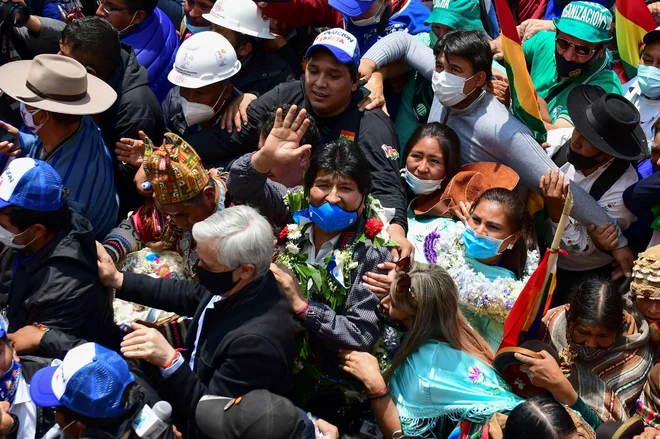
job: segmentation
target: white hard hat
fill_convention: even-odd
[[[275,39],[275,36],[270,33],[270,19],[262,13],[254,1],[250,0],[217,0],[209,14],[202,14],[203,18],[212,23],[243,34],[263,39]]]
[[[204,31],[193,35],[183,42],[177,52],[173,68],[168,75],[168,80],[175,85],[187,88],[198,88],[230,78],[239,72],[242,67],[232,46],[226,38],[216,32]]]

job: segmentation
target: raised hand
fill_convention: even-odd
[[[254,169],[263,174],[267,173],[276,165],[287,164],[300,159],[302,155],[311,150],[311,145],[300,145],[300,141],[308,129],[310,122],[306,117],[307,111],[303,108],[296,117],[297,106],[293,105],[289,110],[285,118],[281,117],[283,112],[281,108],[277,109],[275,122],[274,126],[261,149],[253,155],[251,161]]]
[[[126,138],[122,138],[116,144],[115,154],[117,155],[118,160],[124,162],[137,168],[142,165],[145,149],[145,140],[147,137],[143,131],[139,131],[140,140]]]

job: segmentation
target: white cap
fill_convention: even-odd
[[[210,31],[205,31],[193,35],[181,44],[176,56],[173,68],[168,75],[168,80],[175,85],[187,88],[199,88],[230,78],[239,72],[241,68],[241,64],[231,44],[220,34]]]
[[[275,36],[270,33],[270,20],[258,7],[254,1],[250,0],[217,0],[209,14],[202,14],[203,18],[216,25],[247,35],[263,39],[275,39]]]

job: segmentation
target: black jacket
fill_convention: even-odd
[[[133,181],[136,171],[134,167],[118,161],[114,152],[116,143],[122,138],[140,139],[138,133],[141,129],[157,145],[161,143],[165,129],[165,123],[161,107],[156,97],[149,87],[148,75],[146,69],[139,64],[132,47],[122,43],[121,56],[121,62],[108,78],[107,83],[114,89],[118,96],[117,101],[107,110],[101,114],[99,127],[112,157],[115,170],[115,183],[120,200],[119,218],[124,218],[129,211],[136,208],[144,203],[144,198],[139,195]]]
[[[112,295],[99,283],[94,232],[88,221],[75,212],[71,210],[72,219],[46,247],[26,260],[24,253],[5,246],[0,246],[0,265],[2,280],[0,284],[0,300],[3,307],[8,305],[7,314],[10,333],[28,325],[36,323],[61,330],[76,337],[99,343],[111,349],[118,349],[119,333],[113,319]],[[14,273],[14,265],[18,258],[24,262],[18,263]]]
[[[255,47],[255,51],[250,56],[243,64],[240,70],[231,80],[234,87],[244,93],[252,93],[258,96],[265,94],[280,84],[295,79],[289,63],[277,54],[268,51],[261,47]]]
[[[321,134],[321,143],[333,142],[348,131],[355,132],[355,141],[367,158],[370,167],[373,184],[372,195],[380,201],[384,207],[395,208],[397,212],[392,222],[400,225],[407,231],[407,202],[399,171],[399,144],[393,123],[382,110],[378,109],[360,113],[357,107],[364,97],[361,89],[354,93],[351,102],[343,114],[332,118],[321,118],[315,114],[305,94],[304,77],[300,81],[284,83],[252,102],[248,108],[248,123],[238,132],[234,132],[230,137],[225,131],[215,128],[200,132],[192,145],[204,143],[215,145],[215,155],[224,159],[236,158],[248,153],[257,151],[259,138],[259,122],[263,119],[265,114],[284,104],[296,105],[300,108],[306,108],[315,121]]]
[[[272,273],[268,273],[244,287],[241,291],[214,304],[214,308],[206,311],[195,358],[194,372],[187,365],[193,350],[200,318],[213,294],[199,284],[183,280],[165,280],[129,273],[125,274],[122,288],[116,293],[119,298],[183,315],[194,316],[187,333],[185,358],[186,364],[181,365],[173,374],[162,380],[159,389],[161,396],[172,404],[174,411],[183,416],[187,424],[183,436],[189,439],[201,436],[194,423],[196,406],[201,397],[207,394],[238,397],[252,390],[263,389],[288,397],[292,389],[292,373],[294,346],[294,330],[288,302],[276,282]]]

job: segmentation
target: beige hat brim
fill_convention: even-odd
[[[73,115],[89,115],[101,113],[110,108],[117,99],[117,93],[110,86],[100,79],[88,73],[87,95],[82,99],[75,101],[61,101],[41,98],[26,87],[26,80],[32,61],[27,59],[26,61],[15,61],[0,66],[0,89],[5,93],[16,100],[36,108],[57,113]]]

